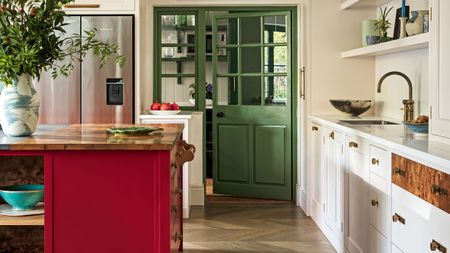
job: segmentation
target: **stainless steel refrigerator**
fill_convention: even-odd
[[[96,38],[103,41],[107,41],[118,44],[121,52],[126,58],[125,68],[121,68],[112,60],[100,70],[100,62],[90,51],[81,63],[76,65],[74,70],[69,77],[59,77],[53,81],[50,72],[42,74],[40,80],[35,84],[41,98],[41,103],[39,123],[44,124],[73,124],[82,123],[86,124],[103,123],[133,123],[134,119],[134,70],[133,66],[134,58],[134,25],[132,16],[71,16],[66,18],[67,28],[67,35],[76,34],[83,34],[87,30],[95,28],[97,32]]]

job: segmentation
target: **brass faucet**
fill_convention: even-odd
[[[409,90],[409,99],[404,99],[403,102],[404,108],[401,110],[404,110],[404,116],[403,121],[406,122],[411,122],[414,118],[414,109],[413,90],[412,83],[408,76],[405,75],[405,74],[398,71],[393,71],[387,73],[382,76],[378,83],[377,92],[381,94],[381,86],[384,80],[388,77],[392,75],[398,75],[404,78],[407,82]]]

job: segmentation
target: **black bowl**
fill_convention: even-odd
[[[372,100],[355,100],[335,99],[330,99],[330,102],[333,106],[335,108],[342,112],[346,113],[354,117],[358,116],[364,113],[370,109],[372,104]]]

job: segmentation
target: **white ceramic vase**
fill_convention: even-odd
[[[36,129],[39,115],[40,100],[38,95],[32,84],[32,79],[30,75],[26,75],[24,74],[13,80],[13,85],[6,86],[2,91],[0,97],[0,120],[2,127],[4,133],[9,136],[19,137],[20,136],[29,136],[33,134]]]

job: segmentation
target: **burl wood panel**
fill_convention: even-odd
[[[27,156],[23,157],[15,156],[0,156],[0,187],[5,186],[23,184],[44,184],[44,161],[43,157],[37,156]],[[29,226],[31,227],[9,226],[0,226],[0,253],[6,252],[11,253],[40,253],[44,252],[44,232],[43,227]],[[2,198],[0,202],[4,203]]]
[[[400,187],[450,214],[450,175],[395,154],[392,154],[392,182]]]

